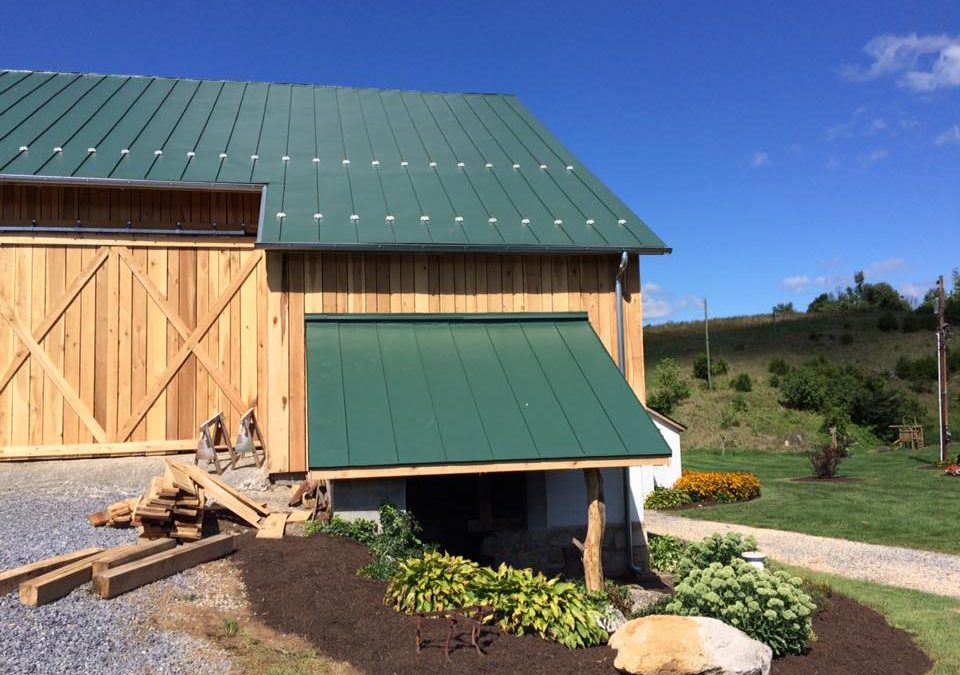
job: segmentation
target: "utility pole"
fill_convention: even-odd
[[[706,358],[707,372],[708,390],[712,390],[712,372],[710,351],[709,330],[707,300],[705,297],[703,301],[705,332]]]
[[[947,446],[950,440],[948,406],[947,378],[948,374],[947,348],[949,327],[945,321],[945,292],[943,275],[938,278],[938,293],[935,305],[938,318],[937,337],[938,385],[938,396],[940,456],[941,463],[945,463],[947,459]]]

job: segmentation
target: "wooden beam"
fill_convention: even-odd
[[[401,466],[354,468],[315,469],[308,472],[311,479],[343,479],[443,475],[524,471],[563,470],[593,468],[619,468],[635,466],[664,466],[670,463],[670,456],[654,457],[606,459],[561,460],[518,462]]]
[[[207,496],[211,497],[250,525],[259,529],[261,520],[264,516],[259,512],[230,492],[222,488],[220,484],[214,481],[210,475],[194,466],[180,465],[185,467],[189,476],[205,490]]]
[[[590,592],[600,592],[604,590],[604,579],[602,565],[602,545],[606,521],[606,507],[604,498],[602,474],[599,469],[584,469],[587,499],[587,530],[585,539],[583,543],[583,564],[586,589]]]
[[[284,531],[287,520],[290,515],[289,513],[272,513],[267,516],[256,535],[256,538],[277,539],[282,539],[284,535]]]
[[[191,543],[107,570],[93,579],[94,592],[102,599],[112,598],[121,594],[195,566],[227,555],[236,549],[236,534],[221,534]]]
[[[0,447],[0,462],[11,461],[57,459],[73,459],[82,458],[160,455],[196,451],[196,439],[181,440],[115,443],[96,443],[53,445],[29,445]]]
[[[15,589],[20,584],[50,571],[102,552],[103,548],[91,547],[38,561],[17,567],[0,573],[0,596],[5,595]]]
[[[48,233],[32,235],[0,234],[0,246],[43,246],[47,245],[58,246],[134,246],[140,248],[196,248],[219,249],[255,249],[255,243],[252,237],[228,237],[224,236],[203,239],[199,237],[167,236],[147,237],[107,236],[100,234],[59,234]]]
[[[100,558],[138,545],[130,544],[113,548],[87,557],[81,560],[53,570],[33,579],[28,580],[20,584],[19,591],[20,602],[26,606],[35,607],[51,602],[65,596],[78,587],[91,580],[93,563]]]
[[[116,549],[112,552],[99,557],[93,564],[91,574],[95,577],[113,568],[172,549],[176,546],[176,540],[171,538],[164,538],[152,540],[142,540],[132,547]]]

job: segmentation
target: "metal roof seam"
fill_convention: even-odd
[[[432,387],[425,363],[422,347],[414,325],[413,332],[414,342],[416,346],[419,362],[418,364],[426,385],[426,391],[433,415],[434,420],[438,420],[437,410],[433,395]],[[447,451],[447,445],[443,430],[438,421],[437,424],[437,436],[440,443],[441,452],[445,461],[449,461],[449,455]]]
[[[182,180],[190,164],[190,160],[194,157],[199,146],[201,140],[220,101],[226,83],[220,83],[220,87],[203,124],[194,141],[191,145],[191,149],[188,153],[187,162],[186,161],[178,177]],[[193,156],[189,155],[190,152],[194,152]]]
[[[380,330],[378,325],[376,332],[378,349],[380,356],[380,370],[384,385],[385,398],[387,403],[387,414],[390,420],[394,446],[396,453],[397,461],[400,462],[400,454],[401,448],[397,438],[396,425],[392,411],[392,404],[390,398],[390,389],[384,365],[385,360],[382,348],[382,342],[380,338]]]
[[[472,401],[476,409],[480,409],[475,390],[463,361],[462,354],[451,325],[448,322],[447,326],[449,333],[451,342],[453,345],[461,371]],[[490,450],[490,460],[494,459],[493,450],[493,443],[491,439],[482,415],[478,414],[477,417],[487,445]]]
[[[52,94],[35,108],[29,114],[24,116],[19,122],[10,128],[7,132],[0,135],[0,141],[4,140],[14,132],[18,128],[30,120],[32,115],[36,113],[69,87],[79,80],[81,76],[77,76],[69,81],[62,87]],[[10,106],[7,110],[3,111],[4,115],[13,106]]]
[[[187,111],[190,107],[200,89],[200,84],[199,82],[192,92],[187,102],[184,106],[173,125],[171,127],[164,140],[160,145],[160,148],[155,151],[153,160],[148,168],[144,173],[145,176],[149,175],[162,155],[163,148],[168,144],[170,139],[183,119]]]

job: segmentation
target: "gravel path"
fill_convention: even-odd
[[[760,550],[778,561],[844,577],[915,590],[960,599],[960,555],[954,555],[843,540],[796,533],[709,521],[696,520],[649,510],[645,514],[645,526],[648,533],[673,535],[687,540],[696,540],[714,533],[736,532],[755,537]]]
[[[85,585],[58,601],[35,609],[20,605],[16,591],[0,598],[0,673],[75,673],[103,675],[175,674],[196,672],[201,657],[205,675],[229,674],[232,665],[226,654],[188,634],[153,629],[146,620],[163,592],[171,590],[193,597],[204,576],[202,566],[108,601],[97,599]],[[107,503],[144,493],[152,477],[162,473],[162,458],[130,458],[8,464],[0,464],[0,569],[6,569],[47,557],[91,546],[109,547],[136,541],[136,531],[91,527],[85,518],[88,513],[104,509]],[[244,468],[226,475],[230,483],[256,482],[257,470]]]

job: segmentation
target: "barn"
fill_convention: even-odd
[[[506,559],[529,544],[550,550],[543,567],[563,566],[562,543],[584,525],[584,469],[602,470],[606,485],[611,549],[630,549],[631,521],[639,516],[630,472],[670,462],[671,450],[645,408],[640,258],[671,250],[512,95],[439,93],[289,84],[0,70],[0,461],[155,454],[194,450],[199,423],[221,410],[232,430],[245,410],[255,408],[266,438],[271,474],[308,474],[333,480],[336,509],[364,514],[388,498],[415,511],[431,534],[462,549]]]

